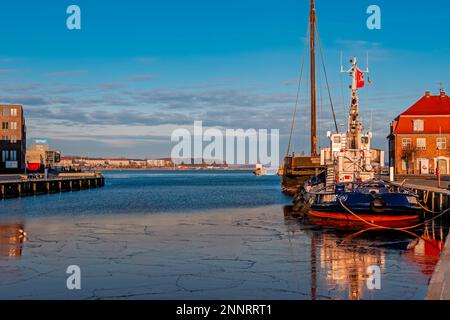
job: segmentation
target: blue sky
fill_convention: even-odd
[[[170,134],[175,128],[192,126],[194,120],[203,120],[205,126],[224,128],[277,128],[281,130],[281,153],[285,149],[289,124],[296,93],[296,81],[306,33],[309,1],[230,0],[226,1],[182,0],[162,1],[51,0],[35,1],[1,1],[0,10],[0,102],[5,103],[21,103],[25,106],[29,137],[48,137],[55,148],[61,149],[64,154],[80,154],[98,156],[161,157],[170,155]],[[363,121],[375,131],[375,145],[385,149],[390,120],[420,98],[427,89],[437,94],[440,80],[450,92],[450,3],[445,0],[429,0],[425,5],[417,1],[316,0],[316,4],[321,40],[334,103],[341,123],[347,120],[343,104],[347,104],[349,79],[339,73],[339,58],[341,50],[346,61],[354,55],[360,58],[363,68],[366,52],[370,54],[371,86],[360,91]],[[320,141],[322,145],[326,143],[325,132],[332,128],[323,75],[318,75]],[[297,151],[308,150],[306,101],[306,86],[302,91],[301,109],[294,141]],[[79,4],[82,14],[82,30],[70,31],[66,28],[66,8],[71,4]],[[382,15],[382,30],[369,30],[366,26],[366,8],[371,4],[380,5]]]

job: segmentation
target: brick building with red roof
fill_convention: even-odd
[[[394,167],[395,174],[435,174],[438,166],[441,174],[450,174],[450,99],[442,88],[439,95],[433,97],[428,90],[423,97],[408,109],[402,113],[392,122],[390,127],[389,144],[389,155],[390,165]]]

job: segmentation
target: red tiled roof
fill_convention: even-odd
[[[404,112],[399,115],[394,123],[393,132],[395,134],[431,134],[450,133],[450,98],[443,92],[437,96],[432,96],[428,91],[422,98]],[[413,120],[420,119],[424,121],[424,131],[418,132],[413,130]]]
[[[430,117],[412,116],[404,117],[403,118],[401,114],[393,129],[395,134],[446,134],[450,133],[450,116],[443,117],[442,115],[434,116]],[[417,119],[424,120],[424,130],[418,132],[413,130],[413,120]]]
[[[412,106],[400,115],[450,115],[450,98],[444,93],[437,96],[432,96],[428,94],[425,95]]]

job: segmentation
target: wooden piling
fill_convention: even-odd
[[[394,183],[394,190],[401,187],[406,188],[410,190],[419,196],[419,200],[431,210],[435,212],[440,212],[449,208],[450,208],[450,190],[447,190],[433,187],[417,185],[410,184],[406,184],[402,185]]]
[[[434,211],[435,211],[435,192],[432,192],[432,197],[431,202],[432,200],[431,205],[431,210]]]

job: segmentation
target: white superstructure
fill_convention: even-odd
[[[352,76],[351,97],[351,102],[349,116],[348,129],[346,133],[334,133],[328,132],[327,135],[330,140],[330,147],[322,148],[320,153],[321,165],[326,166],[327,171],[326,184],[331,185],[337,182],[367,181],[374,179],[376,172],[380,169],[384,162],[384,151],[371,148],[372,132],[364,130],[359,118],[359,113],[357,89],[364,86],[363,72],[358,69],[356,62],[356,58],[353,58],[351,70],[346,71]]]

